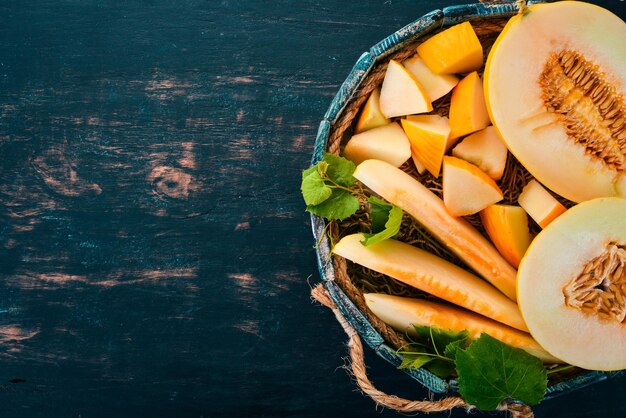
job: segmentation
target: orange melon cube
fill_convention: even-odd
[[[505,168],[508,151],[505,145],[498,135],[495,127],[490,126],[465,138],[452,151],[452,155],[456,157],[461,158],[477,166],[495,180],[499,180],[502,176]]]
[[[449,28],[433,36],[417,47],[417,51],[419,55],[430,69],[436,74],[446,74],[465,73],[477,70],[481,68],[483,63],[483,50],[479,40],[470,23],[465,22]]]
[[[487,207],[480,212],[481,219],[487,233],[498,250],[509,263],[517,269],[532,240],[532,237],[529,231],[527,215],[523,208],[517,206],[503,205],[495,204]]]
[[[477,72],[472,72],[459,82],[453,91],[450,104],[449,114],[451,130],[451,138],[455,139],[483,129],[491,124],[485,101],[482,82]]]
[[[376,88],[370,95],[363,108],[358,119],[355,131],[356,134],[378,127],[383,126],[390,123],[390,120],[383,115],[380,109],[379,98],[380,100],[380,88]]]
[[[518,202],[523,209],[543,228],[544,228],[560,215],[566,211],[566,208],[557,200],[540,184],[536,180],[532,180],[524,187],[518,198]]]
[[[409,117],[401,120],[402,126],[411,144],[411,148],[414,155],[433,176],[438,177],[440,170],[443,157],[447,147],[450,129],[448,118],[435,115],[419,115]]]

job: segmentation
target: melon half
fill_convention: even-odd
[[[554,192],[572,201],[579,202],[598,197],[626,196],[626,23],[609,11],[591,4],[571,1],[532,5],[509,21],[494,44],[487,60],[484,77],[485,97],[491,120],[509,149],[534,177]]]
[[[518,272],[518,303],[525,321],[532,335],[538,343],[554,356],[578,367],[594,370],[617,370],[626,368],[626,229],[626,199],[613,197],[594,199],[580,204],[570,209],[547,226],[533,241],[521,262]]]

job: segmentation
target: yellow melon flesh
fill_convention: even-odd
[[[413,177],[399,169],[385,162],[376,160],[367,160],[357,166],[353,176],[365,185],[388,201],[400,207],[415,218],[417,222],[423,225],[429,232],[475,271],[491,283],[509,298],[515,301],[516,271],[481,234],[462,218],[454,217],[448,213],[442,200]]]
[[[477,72],[472,72],[462,80],[458,84],[453,91],[450,104],[449,116],[450,120],[451,132],[450,137],[454,139],[464,136],[483,129],[490,125],[491,123],[485,102],[482,83]]]
[[[478,212],[490,205],[502,200],[503,196],[502,192],[493,179],[486,174],[474,165],[458,158],[449,156],[445,156],[443,166],[443,197],[444,203],[449,213],[454,216],[467,216]]]
[[[499,180],[503,175],[506,163],[507,155],[507,148],[499,137],[494,127],[490,126],[469,136],[462,140],[452,151],[453,156],[463,159],[477,166],[488,175],[495,180]]]
[[[484,227],[495,246],[507,261],[516,268],[518,267],[520,262],[532,240],[532,237],[529,231],[527,215],[523,208],[518,206],[502,205],[491,205],[480,212],[480,216]]]
[[[445,74],[440,75],[433,73],[419,56],[416,55],[403,62],[403,65],[414,75],[426,92],[431,101],[434,101],[444,96],[448,93],[458,84],[459,80],[456,76]]]
[[[371,129],[389,124],[390,120],[383,115],[380,109],[379,101],[380,95],[380,88],[376,88],[371,94],[365,104],[362,110],[356,125],[355,132],[357,134],[365,131]]]
[[[626,196],[626,126],[623,122],[626,115],[626,23],[605,9],[583,2],[563,1],[530,6],[526,13],[513,17],[498,37],[488,57],[484,78],[485,95],[491,119],[510,150],[532,175],[554,192],[572,201],[579,202],[601,196]]]
[[[626,368],[626,326],[623,321],[626,314],[626,236],[626,199],[616,198],[599,198],[578,204],[555,220],[534,239],[520,265],[518,277],[518,300],[520,308],[533,337],[550,353],[566,362],[582,368],[596,370],[616,370]]]
[[[416,168],[416,169],[420,175],[425,173],[426,172],[426,168],[422,162],[419,159],[415,153],[415,152],[412,151],[412,160]]]
[[[366,304],[371,311],[384,322],[398,331],[416,336],[414,325],[425,326],[458,332],[467,330],[471,339],[477,339],[483,332],[509,345],[523,349],[547,363],[559,363],[558,359],[548,353],[528,334],[468,311],[439,303],[431,302],[425,300],[394,296],[385,294],[367,293],[364,296]]]
[[[419,55],[430,69],[436,74],[446,74],[465,73],[480,69],[483,63],[483,50],[477,36],[469,22],[465,22],[449,28],[435,35],[417,47],[417,51]]]
[[[411,149],[409,141],[403,130],[398,123],[391,123],[391,124],[369,130],[353,136],[348,142],[344,150],[344,156],[350,160],[357,164],[365,160],[373,158],[386,161],[395,166],[399,167],[411,157]]]
[[[468,272],[430,253],[402,242],[390,239],[365,247],[361,242],[364,238],[362,234],[353,234],[342,238],[333,249],[333,253],[373,270],[387,275],[418,289],[523,331],[527,331],[518,309],[517,305],[489,284]]]
[[[543,228],[544,228],[567,209],[559,202],[535,180],[531,180],[523,189],[518,198],[519,205]]]
[[[380,102],[380,108],[384,116],[388,118],[413,114],[426,113],[432,111],[432,104],[424,89],[413,75],[398,62],[394,60],[390,60],[385,75],[381,89]]]
[[[438,177],[441,167],[442,160],[447,147],[450,129],[448,118],[435,115],[418,115],[409,117],[401,120],[402,126],[410,142],[414,155],[433,176]]]

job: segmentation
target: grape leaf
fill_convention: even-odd
[[[307,211],[329,220],[343,220],[353,215],[359,208],[359,202],[358,198],[348,191],[340,189],[333,189],[330,197],[318,205],[307,205]]]
[[[470,334],[465,330],[458,332],[432,327],[413,324],[413,326],[418,336],[422,339],[428,341],[434,349],[436,353],[444,355],[454,360],[454,357],[449,356],[446,354],[446,350],[450,344],[456,344],[465,347]],[[455,349],[451,347],[450,351],[455,350]]]
[[[331,197],[332,190],[329,186],[325,184],[324,180],[317,169],[315,169],[302,179],[301,189],[304,200],[307,205],[318,205]]]
[[[456,362],[459,384],[459,391],[465,401],[483,410],[495,410],[504,399],[511,398],[524,402],[530,405],[536,405],[543,399],[547,386],[547,372],[542,363],[539,359],[518,348],[511,347],[483,333],[479,338],[472,343],[466,350],[458,350],[456,354]]]
[[[432,362],[427,363],[424,367],[425,368],[434,374],[444,379],[450,377],[455,368],[455,365],[453,361],[443,359],[435,358]]]
[[[325,153],[322,162],[327,163],[326,175],[332,182],[345,187],[349,187],[353,186],[357,179],[352,176],[356,168],[353,162],[341,157],[329,153]]]
[[[370,213],[371,225],[371,229],[374,234],[381,231],[385,228],[385,224],[389,217],[389,213],[393,206],[385,201],[374,196],[370,196],[368,199],[371,209]]]
[[[420,368],[433,360],[433,357],[431,356],[419,354],[404,354],[402,362],[398,368],[402,369],[409,368]]]
[[[403,214],[402,209],[394,205],[389,211],[388,218],[385,224],[385,228],[381,231],[377,233],[373,234],[363,234],[365,239],[360,242],[366,246],[372,245],[379,242],[393,237],[399,232],[402,220]]]

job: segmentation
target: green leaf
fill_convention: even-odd
[[[389,213],[393,206],[385,201],[374,196],[370,196],[368,199],[371,209],[370,215],[372,232],[376,233],[379,232],[385,228],[385,224],[389,218]]]
[[[402,369],[411,368],[420,368],[433,360],[432,356],[417,354],[404,354],[402,362],[398,368]]]
[[[302,171],[302,180],[303,180],[309,175],[314,172],[318,171],[318,166],[316,165]]]
[[[444,356],[454,360],[456,359],[456,355],[459,349],[460,350],[461,350],[465,348],[467,344],[468,338],[462,338],[464,339],[457,340],[450,343],[446,346],[444,352]]]
[[[424,366],[428,370],[434,374],[440,377],[445,379],[451,376],[455,368],[454,362],[448,360],[435,358],[435,359]]]
[[[465,401],[483,410],[495,410],[501,401],[507,398],[512,398],[526,403],[530,405],[536,405],[543,399],[547,386],[547,373],[541,361],[523,350],[511,347],[483,333],[479,339],[475,340],[466,350],[459,350],[456,354],[456,361],[460,393]]]
[[[459,332],[426,326],[417,325],[413,324],[414,328],[417,334],[421,339],[428,340],[436,353],[454,359],[454,357],[446,355],[446,350],[450,344],[457,344],[464,347],[469,337],[468,331],[464,330]],[[451,347],[449,351],[455,351],[455,348]]]
[[[355,214],[359,208],[359,199],[346,190],[338,189],[333,189],[330,197],[319,204],[307,206],[307,211],[329,220],[343,220]]]
[[[318,170],[316,169],[303,178],[301,185],[301,189],[304,200],[307,205],[318,205],[331,197],[332,189],[327,185],[325,183]]]
[[[402,221],[403,213],[402,209],[394,205],[389,212],[388,219],[385,224],[385,229],[377,233],[373,234],[364,234],[365,239],[361,241],[363,245],[368,246],[382,241],[393,237],[399,232]]]
[[[329,153],[325,153],[322,161],[328,164],[326,172],[326,176],[333,182],[344,187],[352,187],[357,180],[352,176],[356,168],[354,163],[344,158]]]

